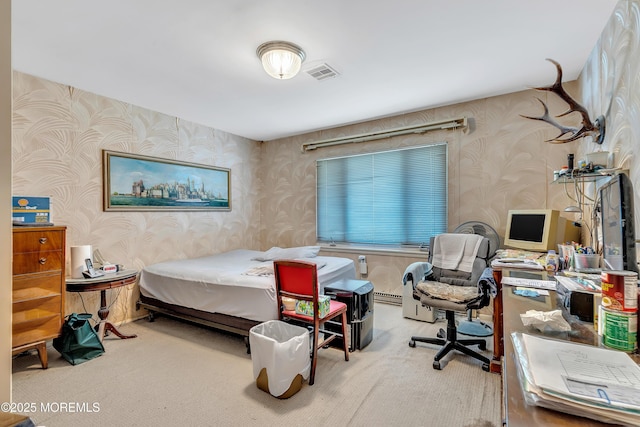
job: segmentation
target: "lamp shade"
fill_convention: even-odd
[[[264,69],[268,74],[277,79],[289,79],[293,77],[298,73],[305,58],[305,53],[301,48],[291,43],[280,41],[272,41],[260,45],[257,50],[257,54],[261,61]]]
[[[582,211],[582,209],[580,207],[576,206],[569,206],[564,209],[564,212],[575,213],[581,213]]]

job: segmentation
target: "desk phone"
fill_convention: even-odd
[[[104,272],[97,270],[94,269],[92,262],[90,258],[86,258],[88,259],[85,259],[85,264],[87,268],[87,270],[83,272],[83,276],[86,278],[93,278],[100,277],[104,275]]]

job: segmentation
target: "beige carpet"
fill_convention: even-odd
[[[447,363],[441,371],[432,369],[432,359],[437,350],[435,346],[419,344],[412,349],[407,344],[411,335],[434,335],[444,324],[444,319],[432,324],[402,318],[401,307],[376,303],[374,341],[363,350],[351,353],[350,362],[345,362],[341,351],[332,348],[320,350],[315,384],[311,387],[305,382],[299,392],[288,400],[279,400],[257,388],[252,375],[252,361],[242,338],[159,316],[154,323],[142,320],[120,326],[121,332],[138,334],[138,338],[123,341],[110,335],[105,341],[106,353],[100,357],[78,366],[68,365],[53,348],[49,348],[49,370],[40,369],[36,355],[19,356],[13,360],[13,402],[33,403],[37,412],[30,414],[36,424],[49,427],[98,426],[367,426],[443,426],[484,427],[501,425],[500,375],[484,372],[478,361],[458,353],[446,357]],[[487,354],[490,355],[491,341],[489,337]]]

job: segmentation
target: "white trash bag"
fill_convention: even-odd
[[[253,363],[253,376],[257,383],[258,387],[276,397],[287,398],[294,394],[300,389],[301,379],[308,379],[310,371],[310,346],[309,331],[305,328],[293,325],[277,320],[271,320],[255,326],[249,330],[249,337],[251,356]],[[263,385],[264,379],[260,374],[265,369],[267,387]],[[294,385],[294,381],[299,374],[301,376]]]

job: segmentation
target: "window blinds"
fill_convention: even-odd
[[[317,160],[317,236],[319,241],[393,245],[418,245],[428,242],[430,237],[447,231],[447,143],[438,143],[427,146],[321,160]]]

